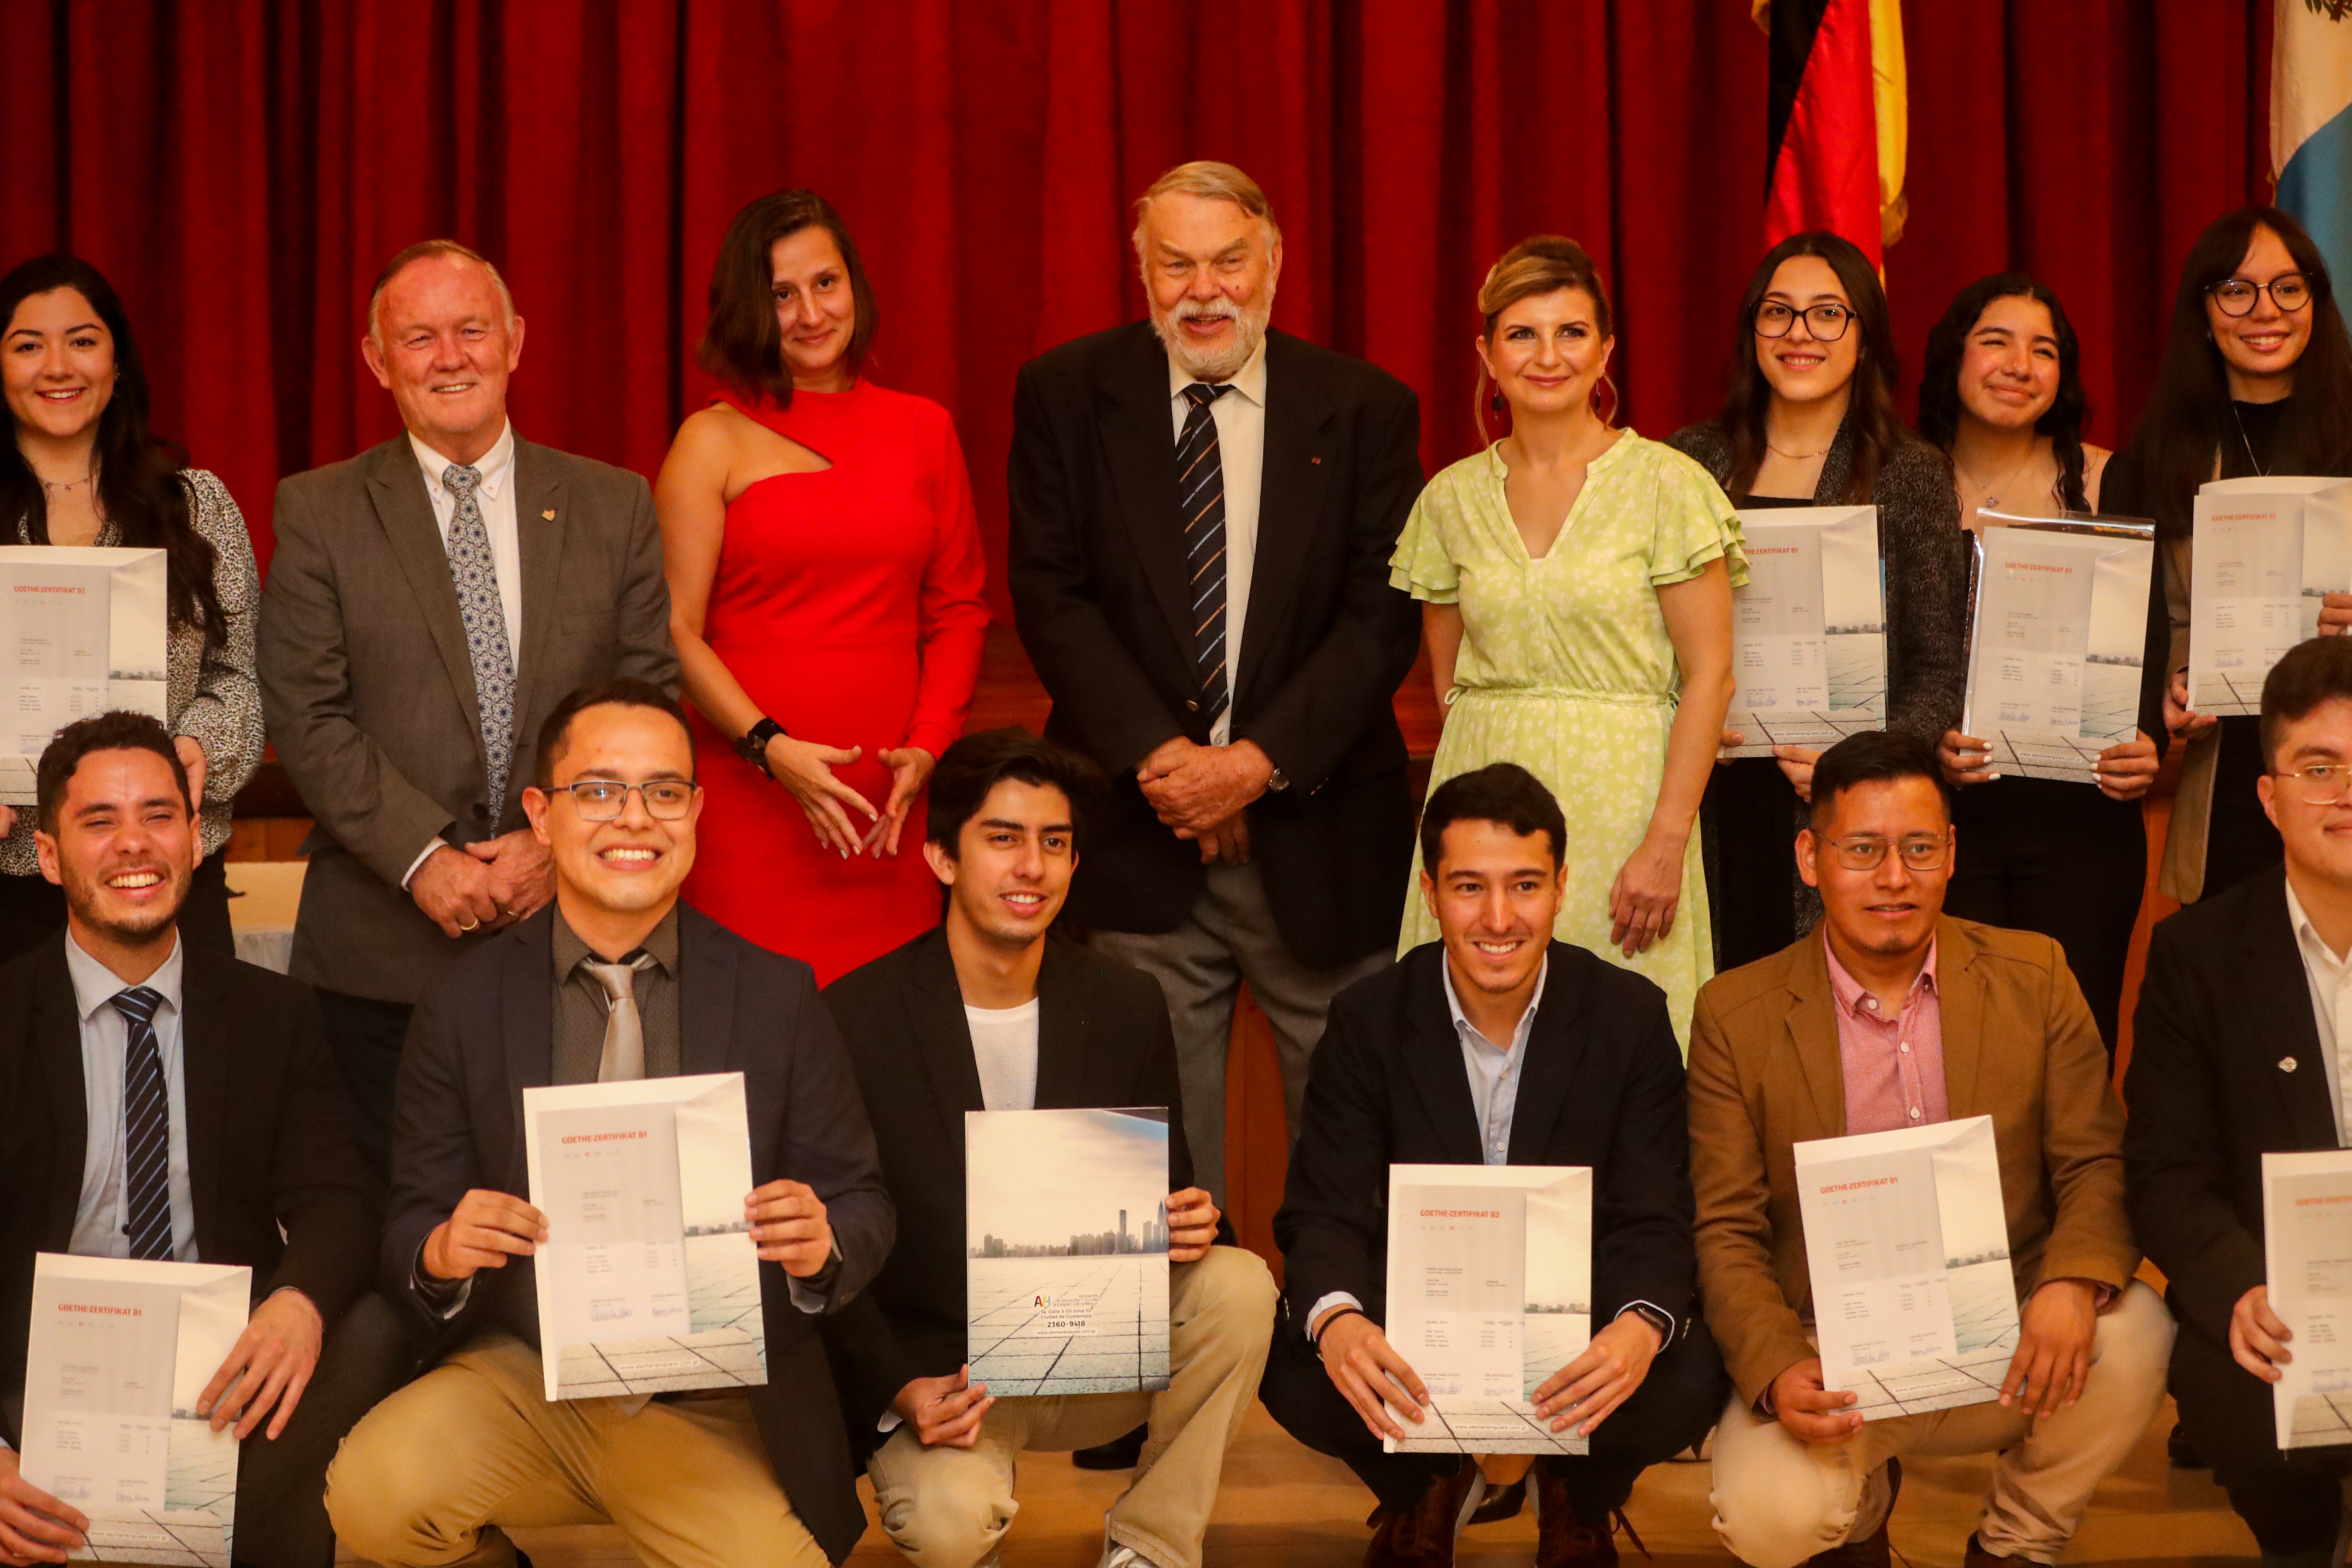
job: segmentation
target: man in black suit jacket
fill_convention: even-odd
[[[392,1309],[367,1292],[377,1228],[310,994],[298,983],[180,941],[175,921],[196,860],[186,777],[165,729],[149,717],[114,711],[69,725],[47,748],[38,766],[38,849],[44,874],[66,892],[68,928],[0,973],[0,1554],[11,1561],[62,1561],[87,1519],[23,1480],[13,1447],[21,1437],[25,1359],[37,1252],[248,1266],[253,1271],[253,1309],[247,1329],[198,1407],[240,1437],[235,1539],[237,1563],[326,1568],[334,1548],[320,1495],[328,1462],[349,1427],[405,1374],[408,1350]]]
[[[2352,1469],[2352,1451],[2341,1447],[2282,1452],[2275,1444],[2273,1384],[2293,1352],[2290,1329],[2271,1308],[2266,1284],[2262,1155],[2352,1144],[2352,1121],[2343,1110],[2352,1037],[2352,639],[2328,636],[2292,648],[2266,679],[2262,697],[2262,803],[2284,841],[2284,870],[2253,875],[2160,922],[2154,933],[2134,1019],[2134,1048],[2125,1084],[2126,1205],[2140,1246],[2167,1278],[2167,1299],[2179,1322],[2169,1373],[2183,1430],[2213,1468],[2269,1562],[2330,1564],[2340,1560],[2341,1479]]]
[[[816,1320],[862,1290],[888,1251],[894,1224],[855,1082],[807,965],[759,949],[677,903],[677,889],[692,864],[700,795],[684,712],[660,688],[627,679],[559,702],[543,727],[527,809],[556,869],[555,903],[453,965],[423,1001],[404,1055],[394,1135],[393,1197],[380,1263],[382,1285],[437,1335],[447,1360],[382,1405],[352,1433],[329,1479],[329,1510],[342,1538],[368,1559],[396,1565],[502,1560],[506,1527],[612,1521],[643,1562],[814,1565],[845,1557],[865,1524]],[[545,1400],[531,1258],[547,1221],[526,1199],[522,1094],[529,1087],[724,1071],[744,1074],[754,1188],[743,1211],[760,1258],[767,1382],[746,1391]]]
[[[1225,1451],[1248,1413],[1266,1354],[1276,1289],[1256,1256],[1225,1244],[1218,1207],[1193,1182],[1166,1005],[1151,978],[1046,933],[1065,900],[1099,783],[1089,763],[1011,728],[963,738],[941,757],[931,782],[925,856],[950,891],[944,926],[836,981],[826,992],[858,1076],[900,1217],[897,1244],[870,1290],[835,1321],[854,1433],[874,1450],[868,1462],[885,1529],[914,1562],[953,1568],[993,1562],[1013,1511],[1014,1465],[1024,1449],[1076,1449],[1116,1437],[1149,1418],[1150,1430],[1134,1482],[1108,1512],[1104,1562],[1110,1568],[1197,1568]],[[1033,1389],[967,1364],[965,1111],[1154,1107],[1171,1112],[1165,1220],[1171,1342],[1168,1362],[1155,1369],[1142,1354],[1136,1373],[1166,1380],[1165,1392],[1025,1397]]]
[[[1381,1499],[1367,1566],[1451,1563],[1455,1533],[1489,1481],[1516,1482],[1522,1464],[1382,1451],[1381,1438],[1411,1436],[1428,1397],[1418,1374],[1384,1336],[1388,1168],[1397,1163],[1590,1166],[1592,1172],[1591,1345],[1531,1395],[1551,1430],[1589,1436],[1592,1452],[1537,1460],[1540,1568],[1615,1563],[1610,1521],[1643,1468],[1701,1440],[1721,1409],[1727,1384],[1717,1346],[1693,1321],[1696,1268],[1682,1064],[1663,994],[1651,982],[1549,936],[1562,891],[1563,814],[1544,786],[1517,764],[1498,763],[1448,781],[1430,796],[1422,821],[1423,889],[1444,935],[1339,996],[1309,1082],[1305,1120],[1274,1227],[1286,1260],[1286,1304],[1261,1394],[1276,1419],[1306,1445],[1345,1460]]]
[[[1283,252],[1263,191],[1238,168],[1203,162],[1171,170],[1142,198],[1136,238],[1151,318],[1063,344],[1024,367],[1016,386],[1008,577],[1021,637],[1054,702],[1046,736],[1094,758],[1114,780],[1114,794],[1072,891],[1071,914],[1104,952],[1158,978],[1172,1009],[1189,1136],[1204,1187],[1223,1201],[1223,1068],[1238,984],[1245,979],[1276,1030],[1293,1136],[1307,1071],[1332,994],[1385,962],[1395,942],[1394,889],[1409,869],[1412,813],[1404,748],[1390,701],[1419,649],[1413,605],[1389,584],[1389,557],[1421,484],[1416,398],[1376,367],[1265,329]]]

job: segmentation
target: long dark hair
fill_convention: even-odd
[[[2275,232],[2311,287],[2310,335],[2295,369],[2294,393],[2280,415],[2272,472],[2318,475],[2340,470],[2352,447],[2352,347],[2323,256],[2296,220],[2275,206],[2246,206],[2222,216],[2200,233],[2184,262],[2157,384],[2131,437],[2131,448],[2147,479],[2150,506],[2163,537],[2186,537],[2191,527],[2194,494],[2212,475],[2218,451],[2222,477],[2238,477],[2253,471],[2242,440],[2223,440],[2233,433],[2226,363],[2211,337],[2205,305],[2208,288],[2234,275],[2260,227]]]
[[[1998,299],[2024,298],[2042,303],[2050,314],[2058,352],[2058,381],[2053,403],[2034,423],[2035,434],[2050,437],[2060,468],[2060,498],[2065,508],[2087,510],[2082,434],[2091,409],[2080,375],[2080,343],[2054,291],[2023,271],[2010,271],[1985,277],[1961,289],[1927,338],[1919,397],[1917,428],[1922,437],[1949,454],[1956,440],[1961,407],[1957,383],[1967,341],[1988,308]]]
[[[1765,457],[1765,426],[1772,390],[1760,369],[1755,347],[1755,313],[1780,264],[1794,257],[1816,257],[1830,264],[1852,306],[1861,340],[1845,422],[1853,437],[1853,454],[1843,503],[1867,504],[1884,460],[1904,437],[1904,428],[1893,400],[1897,362],[1888,305],[1874,267],[1853,243],[1828,231],[1810,231],[1785,238],[1764,256],[1743,294],[1738,309],[1728,390],[1718,422],[1730,447],[1732,461],[1727,491],[1736,501],[1746,498]]]
[[[736,214],[721,244],[709,284],[708,322],[696,353],[696,363],[746,398],[768,397],[780,406],[789,405],[793,390],[791,374],[783,364],[774,302],[771,251],[777,241],[812,226],[824,228],[834,238],[850,281],[855,314],[845,359],[853,376],[861,372],[879,322],[874,295],[858,251],[837,211],[820,195],[804,189],[789,189],[756,198]]]
[[[54,254],[28,259],[0,278],[0,331],[26,298],[70,288],[85,297],[112,338],[116,374],[110,399],[100,417],[93,453],[100,511],[117,528],[122,546],[164,549],[167,561],[167,609],[172,625],[200,624],[208,645],[216,646],[224,637],[224,623],[215,582],[215,552],[194,525],[184,452],[149,432],[149,388],[140,353],[121,301],[102,275],[90,263],[70,255]],[[20,523],[32,543],[47,543],[47,499],[37,477],[16,440],[0,443],[0,528],[11,531]]]

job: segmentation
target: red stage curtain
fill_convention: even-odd
[[[1164,167],[1192,155],[1233,159],[1267,185],[1288,237],[1277,323],[1373,359],[1420,390],[1432,468],[1470,448],[1475,289],[1494,255],[1530,231],[1574,234],[1600,257],[1621,305],[1616,376],[1629,420],[1659,436],[1713,406],[1738,290],[1761,245],[1767,47],[1739,2],[1637,0],[575,0],[26,1],[0,8],[0,54],[16,67],[0,102],[0,267],[54,247],[79,250],[110,274],[131,306],[155,381],[157,424],[228,480],[266,550],[273,479],[354,452],[396,427],[355,352],[369,281],[386,255],[419,237],[451,234],[501,261],[530,325],[514,406],[530,437],[652,472],[678,418],[708,394],[688,363],[712,254],[737,205],[782,184],[815,186],[841,207],[864,247],[884,311],[877,378],[941,400],[957,416],[1000,561],[1012,374],[1045,346],[1141,313],[1126,237],[1131,195]],[[2008,264],[2034,268],[2059,288],[2082,331],[2099,439],[2116,441],[2149,381],[2174,269],[2196,229],[2224,208],[2266,194],[2267,0],[1914,1],[1905,7],[1911,73],[1910,232],[1886,260],[1906,355],[1958,285]]]

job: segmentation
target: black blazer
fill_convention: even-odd
[[[1417,398],[1402,383],[1363,362],[1270,331],[1263,481],[1255,567],[1233,697],[1232,738],[1255,740],[1291,783],[1249,808],[1253,844],[1281,937],[1304,963],[1325,968],[1392,943],[1396,892],[1409,868],[1412,816],[1404,749],[1391,700],[1418,655],[1419,617],[1412,601],[1389,585],[1389,559],[1421,484]],[[1166,354],[1149,324],[1138,322],[1067,342],[1024,366],[1017,380],[1010,475],[1009,584],[1021,638],[1054,702],[1046,735],[1094,757],[1113,778],[1111,805],[1092,828],[1069,904],[1076,923],[1116,931],[1166,932],[1183,920],[1203,886],[1197,848],[1159,823],[1131,776],[1142,757],[1179,733],[1205,744],[1208,716],[1186,705],[1197,695]]]
[[[1604,1324],[1635,1300],[1655,1304],[1685,1332],[1695,1300],[1696,1258],[1683,1063],[1661,989],[1577,946],[1552,942],[1548,978],[1522,1063],[1507,1163],[1593,1168],[1593,1323]],[[1312,1062],[1300,1127],[1274,1231],[1284,1254],[1288,1331],[1304,1333],[1311,1306],[1331,1290],[1352,1292],[1376,1321],[1384,1321],[1388,1168],[1394,1163],[1483,1163],[1481,1130],[1443,987],[1444,945],[1432,942],[1339,994]]]
[[[2261,1158],[2264,1152],[2335,1149],[2338,1142],[2308,984],[2288,916],[2284,873],[2273,869],[2186,908],[2155,927],[2134,1020],[2134,1050],[2125,1080],[2126,1207],[2137,1241],[2167,1279],[2167,1296],[2177,1317],[2224,1345],[2234,1302],[2266,1277]]]
[[[412,1308],[446,1349],[494,1324],[539,1344],[534,1276],[528,1258],[478,1274],[464,1310],[445,1324],[414,1290],[414,1268],[427,1236],[473,1187],[528,1196],[521,1091],[553,1082],[552,906],[451,963],[421,1001],[404,1046],[395,1105],[391,1198],[379,1272],[383,1291]],[[894,1221],[852,1075],[807,964],[758,948],[684,905],[678,909],[682,1073],[744,1073],[755,1184],[786,1176],[807,1183],[825,1204],[842,1259],[831,1298],[835,1310],[863,1289],[890,1248]],[[834,1562],[845,1557],[865,1526],[816,1319],[794,1307],[780,1265],[760,1264],[769,1383],[748,1392],[771,1461],[796,1512]]]
[[[888,1260],[866,1293],[828,1323],[854,1432],[864,1436],[909,1379],[950,1374],[967,1360],[965,1111],[986,1109],[960,988],[943,930],[936,929],[831,984],[824,991],[856,1071],[901,1223]],[[1171,1193],[1193,1185],[1170,1022],[1161,989],[1153,978],[1049,934],[1040,968],[1036,1109],[1168,1107]]]
[[[185,1127],[197,1251],[204,1262],[250,1266],[255,1301],[283,1287],[309,1295],[330,1329],[369,1285],[379,1224],[346,1124],[342,1090],[325,1047],[317,1003],[305,984],[184,942],[182,1045]],[[60,932],[0,970],[0,1385],[20,1387],[36,1252],[70,1250],[88,1135],[79,1011]]]

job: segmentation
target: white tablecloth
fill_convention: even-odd
[[[230,914],[239,959],[282,973],[289,969],[294,929],[307,862],[298,861],[230,861],[224,866],[230,894]]]

